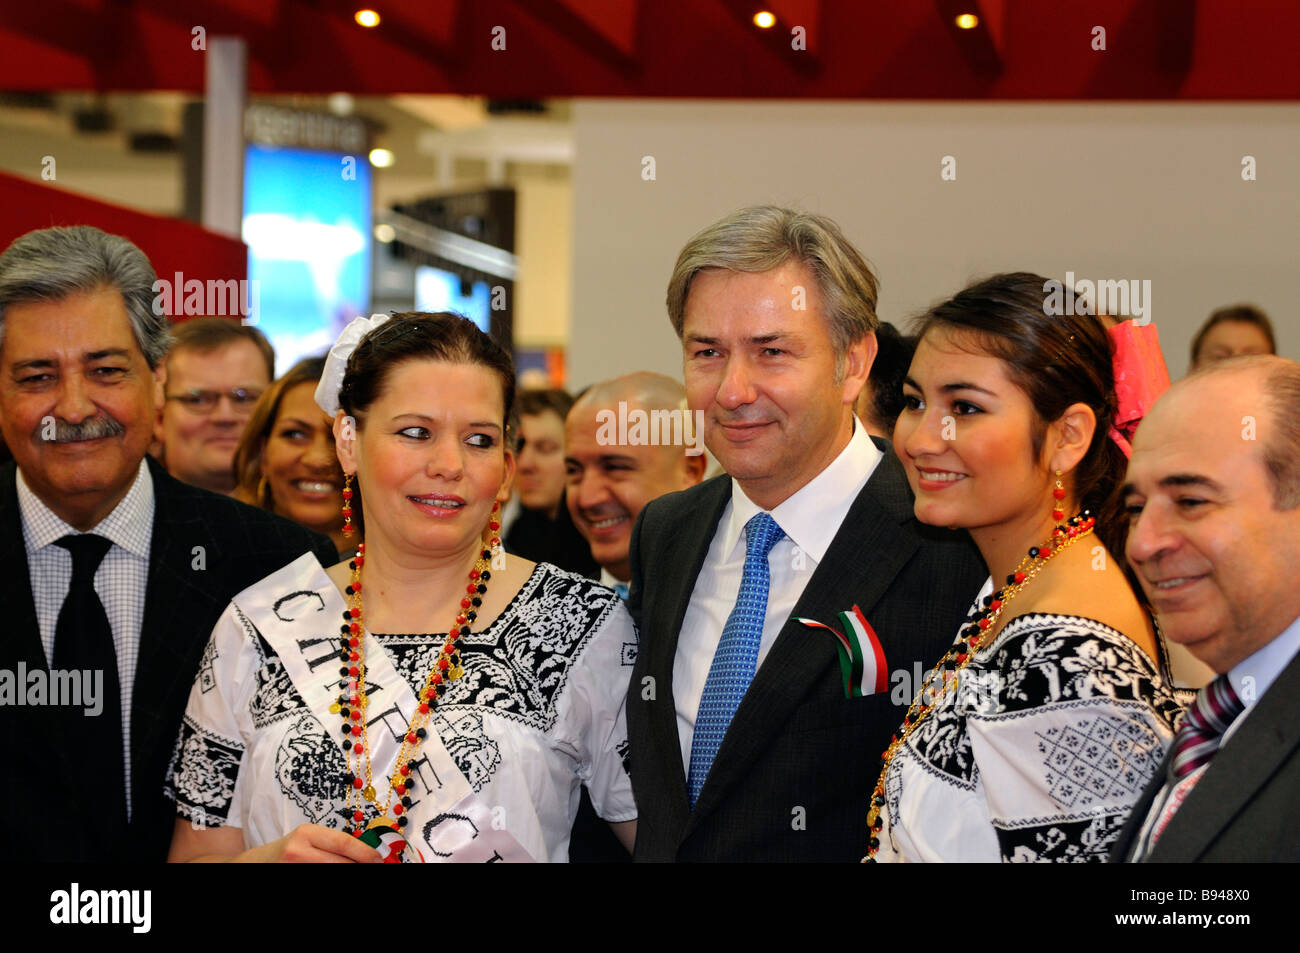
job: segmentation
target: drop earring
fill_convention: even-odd
[[[1058,524],[1064,520],[1065,514],[1063,508],[1063,503],[1066,493],[1061,480],[1062,472],[1056,469],[1055,473],[1056,479],[1054,488],[1052,491],[1053,501],[1052,518]]]
[[[353,512],[351,502],[353,495],[352,482],[353,474],[345,474],[345,485],[342,491],[343,503],[341,512],[345,520],[341,531],[345,537],[351,537],[355,531],[351,521]]]

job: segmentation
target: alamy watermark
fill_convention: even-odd
[[[684,446],[686,455],[697,456],[703,453],[702,435],[704,423],[702,410],[691,411],[682,409],[654,409],[647,411],[640,408],[628,409],[627,401],[619,401],[617,412],[607,407],[596,412],[597,429],[596,440],[600,446]]]
[[[42,668],[28,669],[25,662],[19,661],[16,670],[0,669],[0,706],[65,707],[83,707],[85,716],[92,717],[100,715],[103,710],[103,688],[104,674],[102,670],[46,670]]]
[[[260,279],[185,279],[183,272],[176,272],[172,280],[158,279],[153,284],[154,299],[151,307],[155,315],[175,317],[240,316],[243,324],[255,325],[258,319],[260,295]]]
[[[1134,325],[1143,326],[1151,321],[1151,279],[1123,279],[1080,279],[1076,281],[1074,272],[1067,270],[1064,282],[1053,279],[1045,280],[1043,287],[1044,297],[1043,310],[1045,315],[1060,316],[1070,313],[1077,316],[1103,314],[1119,318],[1132,317]],[[1065,289],[1073,290],[1074,294],[1072,301],[1066,300]]]

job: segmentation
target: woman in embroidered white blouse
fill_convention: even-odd
[[[338,459],[366,501],[365,556],[323,568],[310,553],[235,597],[212,636],[191,694],[166,787],[178,811],[171,860],[442,861],[567,860],[568,838],[584,782],[597,809],[630,851],[636,814],[627,772],[624,704],[636,637],[630,616],[614,592],[564,571],[499,552],[495,504],[507,499],[515,461],[506,439],[515,379],[509,356],[470,322],[454,314],[412,314],[354,320],[330,353],[316,399],[333,418]]]
[[[969,287],[925,315],[904,390],[905,403],[893,440],[915,493],[915,514],[923,523],[968,529],[991,572],[950,652],[932,672],[892,745],[871,807],[872,859],[880,861],[1101,861],[1168,746],[1179,705],[1152,619],[1139,601],[1122,564],[1124,525],[1118,494],[1127,460],[1114,425],[1117,412],[1111,349],[1100,319],[1076,312],[1074,295],[1036,275],[1000,274]],[[1049,547],[1060,524],[1068,529]]]

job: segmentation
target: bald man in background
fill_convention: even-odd
[[[566,418],[566,501],[575,526],[591,545],[592,557],[601,565],[601,581],[626,599],[630,577],[629,548],[632,529],[642,508],[656,497],[695,486],[703,478],[707,464],[699,429],[687,429],[684,386],[669,377],[649,372],[636,372],[591,386],[575,403]],[[584,788],[570,840],[570,862],[630,862],[630,857],[596,815]],[[620,435],[618,421],[637,420],[637,410],[649,418],[652,411],[660,411],[659,422],[675,415],[682,423],[682,443],[664,443],[662,431],[656,434],[659,444],[632,441],[652,438],[648,426],[639,433],[635,427],[625,427]],[[629,676],[635,660],[635,645],[625,649],[623,663]]]
[[[629,545],[635,520],[645,504],[662,495],[690,488],[702,481],[707,465],[700,433],[688,426],[693,419],[685,409],[685,387],[668,376],[648,372],[636,372],[591,386],[576,402],[566,418],[566,445],[567,503],[575,525],[591,545],[592,556],[602,566],[601,581],[626,597],[630,578]],[[671,415],[683,417],[681,430],[647,426],[639,433],[635,425],[638,410],[648,420],[676,422]],[[620,427],[620,422],[630,419],[634,426]]]

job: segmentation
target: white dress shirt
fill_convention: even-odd
[[[131,814],[131,759],[130,754],[131,698],[145,604],[155,504],[153,483],[146,462],[142,461],[132,486],[111,513],[89,531],[113,542],[95,574],[94,587],[104,608],[112,632],[117,658],[120,690],[127,815]],[[54,543],[64,536],[80,533],[52,512],[27,485],[20,468],[17,472],[16,487],[33,599],[47,665],[53,665],[57,619],[70,588],[73,570],[72,553]]]
[[[769,513],[785,533],[769,553],[770,586],[757,663],[760,667],[853,504],[883,456],[855,419],[852,437],[840,454],[820,473]],[[684,616],[674,661],[673,688],[684,768],[689,774],[694,728],[704,686],[725,625],[739,594],[746,554],[744,527],[760,510],[733,477],[731,499],[722,514]]]
[[[626,602],[628,591],[628,582],[617,578],[607,569],[602,566],[599,580],[600,584],[614,590]]]
[[[1243,704],[1243,709],[1223,734],[1219,747],[1224,748],[1251,712],[1258,699],[1264,695],[1282,672],[1300,652],[1300,617],[1266,645],[1227,672],[1229,683]],[[1154,800],[1138,837],[1137,857],[1144,857],[1150,850],[1150,837],[1154,830],[1163,831],[1207,769],[1214,763],[1212,759],[1171,786],[1167,781]]]

